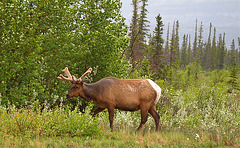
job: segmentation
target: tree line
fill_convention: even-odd
[[[203,33],[203,24],[196,19],[196,23],[194,37],[191,37],[190,34],[184,34],[182,38],[182,43],[180,43],[179,28],[180,30],[180,23],[178,20],[173,22],[172,31],[170,34],[170,27],[168,23],[167,30],[167,36],[165,40],[163,36],[164,26],[161,15],[156,16],[156,24],[153,33],[149,33],[149,22],[147,19],[147,14],[148,12],[146,7],[148,0],[132,0],[133,12],[129,32],[130,43],[128,48],[126,52],[126,56],[131,60],[133,71],[143,68],[143,64],[146,59],[149,63],[149,68],[151,72],[155,73],[158,79],[160,74],[162,77],[160,78],[167,78],[166,74],[164,75],[169,69],[182,67],[183,68],[187,65],[191,63],[199,64],[204,70],[229,69],[228,68],[233,66],[235,61],[238,67],[240,67],[240,37],[238,37],[236,44],[233,38],[230,49],[227,49],[225,41],[226,37],[225,33],[217,34],[217,29],[210,22],[209,29],[209,33],[207,41],[204,40]],[[193,38],[193,43],[191,43],[191,38]]]

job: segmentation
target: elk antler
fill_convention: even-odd
[[[92,68],[89,68],[80,78],[75,81],[80,82],[86,77],[86,76],[92,72]]]
[[[65,72],[67,74],[68,78],[64,77],[61,73],[59,76],[58,78],[57,76],[58,79],[68,81],[73,82],[73,79],[68,69],[68,67],[67,67],[61,71]]]
[[[61,74],[60,73],[59,77],[56,77],[60,80],[61,80],[73,82],[73,81],[80,82],[89,74],[91,73],[92,69],[93,68],[89,68],[79,79],[76,79],[76,77],[71,75],[68,69],[68,67],[67,67],[62,71],[66,73],[68,77],[67,78],[65,77]]]

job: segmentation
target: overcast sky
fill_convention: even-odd
[[[186,34],[190,34],[192,39],[194,38],[194,34],[196,18],[198,21],[198,29],[200,22],[203,22],[204,35],[204,39],[207,40],[209,32],[209,25],[211,22],[213,26],[216,27],[217,33],[217,40],[219,34],[226,32],[226,37],[227,47],[228,49],[233,39],[235,40],[235,43],[237,43],[237,38],[240,37],[240,0],[148,0],[148,5],[146,8],[148,11],[147,18],[150,22],[150,27],[151,33],[156,25],[155,17],[159,14],[162,16],[162,20],[164,24],[164,39],[166,39],[166,35],[168,23],[170,23],[170,31],[172,30],[172,26],[174,21],[179,20],[180,26],[179,31],[180,35],[180,39],[182,39],[184,33]],[[129,25],[131,21],[133,8],[131,4],[131,0],[121,0],[123,4],[122,13],[126,19],[126,23]],[[139,6],[142,4],[140,2]]]

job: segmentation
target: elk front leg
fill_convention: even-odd
[[[102,108],[98,107],[94,112],[95,113],[91,116],[93,117],[97,116],[95,115],[97,114],[105,109],[106,108]]]
[[[109,116],[109,120],[110,124],[111,132],[113,132],[113,126],[114,112],[114,108],[108,108]]]

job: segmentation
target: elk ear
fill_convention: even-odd
[[[90,80],[88,79],[86,79],[81,82],[84,83]]]

